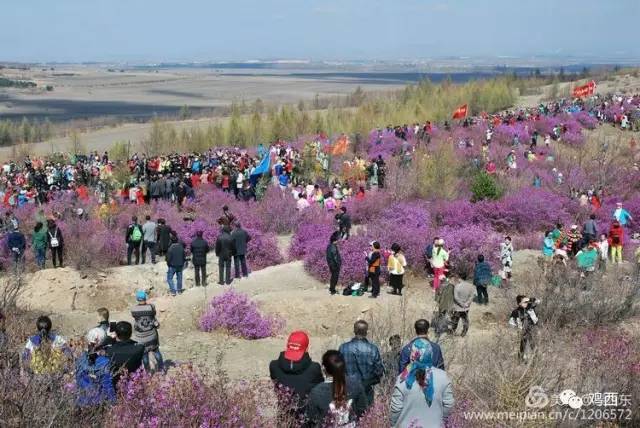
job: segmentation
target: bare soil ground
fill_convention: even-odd
[[[200,314],[211,297],[222,292],[226,287],[217,286],[217,262],[214,257],[209,264],[209,286],[196,288],[193,281],[193,270],[189,269],[185,274],[185,293],[175,298],[168,296],[165,278],[166,268],[164,264],[112,268],[107,271],[82,274],[70,268],[44,270],[31,275],[19,301],[20,306],[51,315],[58,330],[68,337],[80,336],[96,323],[96,309],[102,306],[109,308],[112,314],[112,320],[131,320],[129,309],[134,303],[134,291],[140,288],[150,289],[151,300],[159,311],[161,349],[166,359],[182,362],[188,361],[212,367],[220,356],[222,366],[232,378],[268,377],[268,363],[283,350],[288,333],[296,328],[309,332],[311,339],[310,353],[314,359],[319,359],[324,350],[336,347],[351,336],[353,322],[361,318],[370,321],[373,339],[385,343],[392,334],[399,334],[406,340],[412,336],[412,323],[418,318],[431,319],[436,304],[426,278],[406,278],[407,285],[403,298],[388,294],[384,291],[378,299],[370,299],[366,297],[330,296],[326,285],[312,278],[304,271],[302,262],[296,261],[253,272],[248,279],[234,281],[233,286],[258,301],[263,312],[280,314],[286,321],[286,328],[276,337],[252,341],[230,337],[223,333],[205,333],[198,330],[197,323]],[[491,289],[491,305],[480,307],[474,304],[471,310],[471,331],[466,338],[453,338],[458,342],[481,340],[494,332],[497,324],[506,322],[506,311],[517,293],[518,286],[508,289]],[[537,252],[523,251],[517,253],[515,261],[517,285],[518,267],[529,269]]]

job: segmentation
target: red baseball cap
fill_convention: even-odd
[[[309,337],[305,332],[301,331],[295,331],[290,334],[288,339],[286,349],[284,353],[284,357],[288,360],[296,362],[301,360],[308,348],[309,344]]]

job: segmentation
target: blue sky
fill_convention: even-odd
[[[284,0],[2,0],[0,11],[0,61],[185,61],[265,59],[273,58],[336,59],[379,59],[384,60],[454,56],[495,56],[570,55],[604,57],[616,56],[640,59],[640,45],[637,41],[637,23],[640,18],[640,0]]]

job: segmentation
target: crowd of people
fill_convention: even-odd
[[[451,251],[441,237],[430,239],[423,254],[437,305],[432,323],[422,318],[414,323],[416,337],[402,347],[398,337],[389,338],[390,352],[384,358],[378,347],[367,339],[369,325],[361,319],[354,324],[354,337],[336,349],[324,351],[320,364],[312,360],[308,352],[311,338],[304,331],[291,332],[284,351],[269,365],[270,378],[277,384],[290,389],[296,406],[285,411],[308,426],[324,426],[328,419],[334,426],[351,427],[375,401],[374,387],[388,374],[396,378],[390,405],[391,426],[440,426],[454,405],[451,381],[446,372],[442,350],[428,335],[430,327],[439,335],[447,334],[465,336],[470,329],[469,312],[472,304],[489,305],[489,285],[510,286],[515,252],[511,237],[506,235],[497,249],[501,266],[496,274],[482,254],[478,254],[471,283],[451,273]],[[335,215],[335,230],[330,236],[326,252],[330,295],[338,295],[342,265],[340,244],[350,238],[352,221],[344,202],[350,198],[362,199],[370,189],[385,187],[386,163],[382,156],[367,161],[357,156],[344,167],[356,171],[355,180],[323,185],[304,180],[298,170],[303,155],[290,146],[278,141],[268,149],[260,146],[255,156],[238,149],[212,149],[207,152],[153,157],[133,155],[126,165],[132,177],[116,194],[110,193],[108,184],[115,170],[108,154],[66,157],[58,161],[26,158],[22,167],[14,163],[4,164],[0,176],[0,195],[4,207],[15,210],[28,203],[45,204],[61,192],[71,193],[83,201],[93,192],[103,201],[141,204],[167,199],[180,206],[204,184],[212,184],[242,200],[255,199],[257,178],[263,174],[271,177],[272,184],[291,194],[299,211],[317,203]],[[36,321],[36,333],[28,338],[21,358],[23,370],[39,376],[64,371],[74,373],[79,407],[114,401],[121,374],[138,370],[162,371],[166,368],[160,348],[156,310],[142,289],[135,294],[137,304],[131,310],[132,323],[125,321],[111,322],[107,308],[98,309],[98,324],[86,333],[82,352],[72,348],[52,327],[52,321],[44,315]],[[164,256],[167,286],[172,297],[183,293],[183,273],[190,261],[195,270],[195,286],[208,286],[207,266],[209,253],[214,251],[218,261],[218,285],[227,285],[250,274],[246,259],[251,236],[225,205],[218,221],[220,231],[215,242],[208,242],[199,230],[188,247],[164,219],[147,216],[142,224],[135,215],[125,231],[127,265],[157,261]],[[611,227],[601,229],[594,214],[581,227],[559,225],[545,233],[541,252],[547,264],[573,262],[585,277],[610,263],[620,263],[626,235],[635,218],[619,203],[611,218]],[[379,298],[385,276],[392,295],[402,296],[407,262],[401,243],[395,242],[387,250],[376,240],[362,250],[363,282],[343,285],[342,295],[361,295],[370,290],[370,298]],[[496,127],[503,123],[528,122],[546,115],[578,109],[627,130],[634,126],[636,112],[607,115],[610,103],[624,103],[619,96],[607,96],[591,102],[564,101],[527,109],[465,119],[465,127],[482,120],[488,123],[482,153],[487,153]],[[49,251],[54,267],[63,266],[64,238],[54,218],[45,218],[42,211],[30,238],[38,268],[44,268]],[[535,346],[534,335],[539,299],[518,294],[515,309],[509,314],[509,324],[521,330],[518,355],[524,360]],[[17,270],[24,258],[28,240],[9,209],[0,223]],[[429,144],[434,125],[428,122],[423,125],[389,127],[387,131],[404,141],[416,134],[419,143]],[[561,139],[566,131],[560,124],[548,136],[534,133],[524,154],[528,162],[546,152],[537,149],[540,139],[546,147]],[[601,189],[571,190],[581,204],[601,208]],[[517,169],[515,149],[524,143],[514,137],[514,148],[505,161],[506,169]],[[487,155],[483,160],[488,174],[496,173],[497,166]],[[413,148],[403,143],[397,153],[409,159]],[[316,150],[322,165],[327,159]],[[465,147],[473,146],[474,141],[463,141]]]

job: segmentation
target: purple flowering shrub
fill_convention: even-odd
[[[483,254],[487,262],[491,264],[494,269],[498,266],[499,256],[499,246],[502,237],[491,229],[476,225],[468,225],[463,227],[443,227],[437,231],[437,236],[444,239],[446,248],[449,252],[449,261],[451,270],[464,278],[472,276],[474,267],[478,254]]]
[[[294,235],[289,250],[289,254],[291,258],[298,259],[304,258],[308,253],[316,251],[324,251],[329,242],[330,235],[336,230],[336,227],[330,224],[324,224],[308,223],[306,224],[301,224]]]
[[[296,208],[296,202],[289,191],[282,191],[279,187],[269,186],[262,200],[255,207],[256,213],[262,224],[262,230],[279,234],[290,233],[294,231],[299,221],[300,214]]]
[[[215,330],[221,330],[238,337],[251,340],[274,336],[284,327],[284,321],[281,317],[274,315],[265,315],[260,312],[257,304],[245,294],[238,292],[231,288],[223,293],[212,298],[208,307],[200,317],[199,326],[203,331],[208,332]]]

